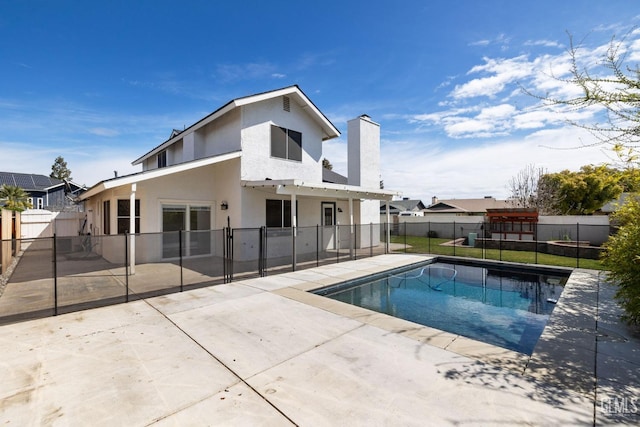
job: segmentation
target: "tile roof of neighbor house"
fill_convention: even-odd
[[[168,139],[145,154],[132,162],[132,165],[140,164],[148,158],[158,153],[176,142],[188,131],[195,131],[236,108],[256,102],[281,96],[292,96],[297,98],[298,102],[308,107],[306,111],[319,122],[325,135],[323,141],[338,137],[340,136],[340,132],[331,122],[315,105],[297,85],[293,85],[287,87],[234,99],[228,102],[213,112],[199,120],[182,131],[174,129]]]
[[[425,212],[438,213],[486,213],[487,209],[497,209],[512,208],[513,206],[509,200],[497,200],[492,197],[484,197],[486,198],[468,199],[458,199],[440,200],[426,208]]]
[[[26,191],[45,191],[50,188],[64,184],[63,181],[55,178],[51,178],[47,176],[38,174],[15,173],[9,172],[0,172],[0,185],[6,184],[19,187]]]

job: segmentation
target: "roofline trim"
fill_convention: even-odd
[[[331,122],[315,105],[297,85],[293,85],[287,87],[238,98],[232,100],[208,115],[193,124],[178,134],[162,143],[145,154],[132,162],[132,165],[140,164],[147,159],[165,149],[182,138],[187,131],[195,131],[210,123],[225,114],[236,108],[253,103],[262,101],[280,96],[296,93],[310,107],[313,112],[320,120],[327,132],[327,137],[323,138],[323,142],[340,136],[340,132]]]

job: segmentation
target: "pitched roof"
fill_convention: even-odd
[[[246,105],[282,96],[289,96],[296,100],[300,105],[304,106],[306,111],[319,123],[323,130],[324,134],[323,140],[331,139],[340,136],[340,132],[330,121],[312,102],[297,85],[294,85],[279,89],[252,95],[234,99],[180,132],[175,130],[171,134],[170,138],[131,163],[134,165],[140,164],[145,160],[170,146],[175,142],[179,141],[183,134],[197,130],[236,108]]]
[[[26,191],[45,191],[50,188],[64,184],[63,181],[55,178],[51,178],[47,176],[38,174],[15,173],[9,172],[0,172],[0,185],[4,184],[19,187]]]
[[[333,171],[323,167],[323,172],[322,170],[323,176],[323,182],[333,183],[340,184],[346,184],[348,183],[348,179],[344,176]]]
[[[394,200],[389,202],[389,207],[390,213],[395,213],[405,211],[422,211],[425,207],[421,200],[417,199],[403,199],[401,200]],[[386,202],[382,202],[380,208],[381,212],[386,212]]]
[[[435,213],[486,213],[488,209],[500,209],[514,207],[508,200],[497,200],[492,197],[484,197],[486,198],[470,199],[461,199],[439,200],[438,202],[427,207],[425,211]]]

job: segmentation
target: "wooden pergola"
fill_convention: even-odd
[[[487,215],[489,222],[489,229],[492,239],[530,240],[535,240],[536,225],[538,221],[538,211],[534,208],[507,208],[505,209],[487,209]]]

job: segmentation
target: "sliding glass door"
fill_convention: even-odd
[[[186,205],[168,204],[162,206],[163,254],[163,258],[175,258],[179,257],[179,230],[183,230],[183,256],[187,256],[206,255],[211,253],[211,206],[195,205]]]

